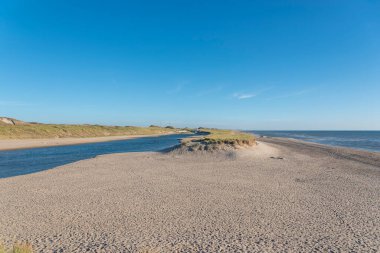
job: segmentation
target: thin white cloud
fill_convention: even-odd
[[[189,82],[190,81],[183,81],[179,83],[175,86],[175,87],[171,89],[166,91],[167,94],[175,94],[180,93],[183,89]]]
[[[233,97],[240,100],[246,99],[249,99],[254,97],[257,95],[250,93],[235,93],[234,92]]]

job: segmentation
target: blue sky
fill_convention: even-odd
[[[353,0],[337,1],[223,1],[219,0],[143,1],[34,1],[4,0],[0,2],[0,115],[47,123],[88,123],[130,125],[153,125],[200,126],[247,129],[380,129],[380,1]]]

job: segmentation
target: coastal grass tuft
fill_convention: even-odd
[[[18,243],[14,244],[12,248],[11,249],[7,249],[4,245],[5,244],[0,243],[0,253],[31,253],[33,252],[32,245],[29,243]]]
[[[158,248],[144,248],[140,250],[139,249],[138,253],[158,253],[162,251]]]
[[[48,138],[59,138],[76,137],[74,138],[93,137],[117,136],[130,135],[149,135],[171,133],[180,131],[178,129],[155,126],[147,127],[121,126],[84,125],[75,125],[53,124],[23,124],[21,125],[0,125],[0,139],[25,139]]]

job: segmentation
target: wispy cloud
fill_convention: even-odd
[[[189,83],[188,81],[185,81],[178,83],[175,87],[171,89],[166,91],[167,94],[175,94],[180,93],[183,89],[185,85]]]
[[[233,97],[240,100],[246,99],[249,99],[255,97],[256,95],[252,93],[235,93],[234,92]]]
[[[239,100],[250,99],[254,97],[262,96],[262,94],[268,92],[268,91],[273,89],[273,86],[265,86],[260,89],[258,89],[256,88],[254,92],[236,92],[232,94],[232,97]]]

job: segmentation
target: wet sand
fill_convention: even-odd
[[[96,137],[80,138],[58,138],[36,139],[12,139],[0,140],[0,150],[11,150],[29,148],[43,147],[56,146],[62,146],[69,145],[90,143],[103,142],[118,140],[122,140],[134,138],[147,137],[160,136],[166,134],[159,134],[155,135],[139,135],[117,136]],[[172,132],[168,134],[173,134]]]
[[[206,252],[380,252],[380,154],[336,148],[282,139],[260,139],[258,146],[236,152],[210,154],[200,153],[187,154],[167,153],[135,153],[106,155],[78,162],[43,172],[10,178],[0,179],[0,238],[9,243],[16,240],[30,240],[37,252],[146,252]]]

